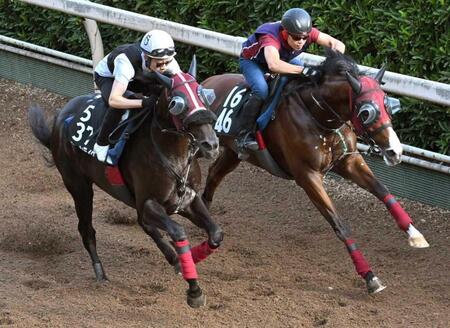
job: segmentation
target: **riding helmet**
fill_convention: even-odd
[[[300,34],[309,33],[312,27],[312,23],[311,18],[307,11],[303,9],[299,8],[291,8],[284,13],[282,17],[281,24],[283,28],[292,34]]]
[[[152,30],[145,34],[141,41],[140,46],[144,53],[148,56],[152,58],[161,59],[167,59],[172,57],[176,54],[174,42],[171,36],[167,32],[160,30]]]

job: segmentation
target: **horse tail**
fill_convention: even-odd
[[[51,143],[51,139],[53,127],[51,127],[48,124],[43,111],[38,105],[32,105],[28,111],[28,120],[33,134],[39,141],[43,145],[49,150],[51,151],[52,144]],[[55,165],[53,160],[50,155],[44,153],[43,156],[47,164],[47,166],[51,167]],[[54,126],[56,119],[57,115],[55,115],[53,121],[53,126]]]
[[[43,110],[37,105],[32,105],[28,111],[28,120],[33,134],[39,141],[43,145],[51,151],[51,137],[52,131],[47,122]]]

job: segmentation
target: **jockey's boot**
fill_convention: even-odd
[[[113,130],[117,125],[119,123],[123,113],[123,110],[119,110],[111,108],[108,108],[106,113],[99,133],[95,144],[93,148],[95,155],[100,162],[104,162],[107,164],[112,165],[111,159],[108,155],[108,151],[110,147],[109,140],[109,136]]]
[[[237,142],[238,150],[239,151],[238,156],[239,158],[244,160],[248,158],[247,150],[258,150],[258,145],[255,138],[256,120],[260,112],[262,106],[264,102],[264,100],[257,96],[252,94],[244,105],[242,112],[242,118],[244,122],[243,129],[240,131]]]

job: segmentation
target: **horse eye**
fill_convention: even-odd
[[[186,109],[185,102],[183,98],[179,96],[176,96],[171,99],[171,100],[168,107],[169,107],[169,112],[173,115],[177,116],[182,114],[184,113]]]
[[[369,112],[366,110],[362,111],[361,111],[359,115],[360,120],[363,122],[364,122],[368,119],[369,115]]]
[[[208,107],[210,107],[216,98],[215,93],[213,89],[206,89],[201,86],[199,86],[198,90],[198,94],[203,103]]]
[[[374,104],[370,103],[364,103],[360,108],[358,112],[358,117],[361,121],[363,125],[369,125],[373,123],[377,118],[379,114],[379,112],[377,108]]]
[[[400,101],[398,98],[394,98],[392,97],[386,96],[384,102],[385,106],[387,110],[391,116],[397,112],[401,110],[401,106]]]

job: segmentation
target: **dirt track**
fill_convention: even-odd
[[[388,212],[373,196],[345,182],[326,180],[328,190],[346,221],[352,228],[354,237],[376,273],[389,288],[372,297],[367,295],[364,282],[358,277],[344,247],[301,190],[292,182],[278,179],[245,164],[227,177],[217,193],[211,212],[225,232],[225,241],[220,251],[198,265],[201,285],[207,297],[207,306],[197,310],[190,309],[185,302],[186,283],[174,273],[161,254],[136,223],[134,212],[101,191],[95,193],[94,218],[99,253],[111,282],[97,285],[90,262],[77,231],[77,220],[72,201],[56,169],[45,167],[40,148],[33,140],[26,121],[26,110],[31,102],[37,102],[50,113],[54,108],[63,106],[66,99],[38,89],[0,80],[0,134],[2,141],[0,160],[0,326],[25,327],[342,327],[450,327],[450,212],[406,200],[400,200],[431,245],[429,249],[418,250],[409,248],[405,235],[398,230]],[[193,244],[205,239],[205,235],[185,219],[179,218],[186,228]]]

